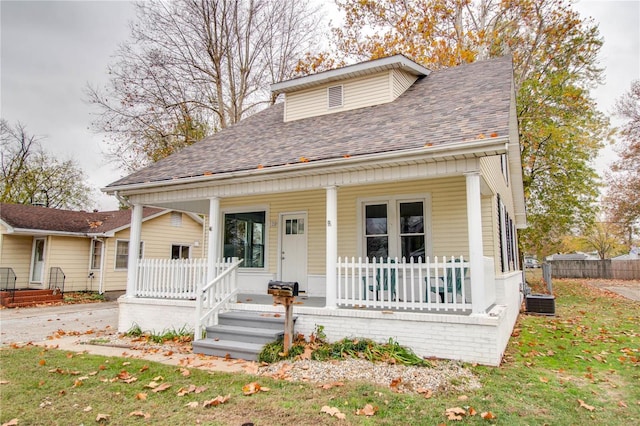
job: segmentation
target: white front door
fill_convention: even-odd
[[[300,291],[307,291],[307,226],[306,213],[298,213],[294,214],[283,214],[281,217],[281,233],[280,276],[282,281],[293,282],[298,282]]]
[[[45,241],[43,237],[34,239],[32,254],[31,275],[30,281],[34,283],[42,283],[43,279],[44,265]]]

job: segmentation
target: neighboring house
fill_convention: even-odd
[[[0,208],[0,268],[12,268],[17,278],[16,289],[47,289],[50,282],[61,279],[60,273],[65,274],[64,291],[96,291],[101,292],[126,289],[131,211],[125,210],[97,212],[73,211],[54,209],[37,206],[1,203]],[[194,214],[146,207],[142,213],[142,227],[138,253],[141,258],[202,258],[203,236],[202,218]]]
[[[506,57],[432,72],[401,55],[397,55],[274,84],[271,92],[284,95],[285,100],[185,149],[107,186],[103,191],[126,198],[133,206],[132,241],[137,241],[143,206],[182,210],[208,216],[208,281],[219,290],[212,306],[210,293],[201,294],[197,303],[181,298],[178,289],[172,297],[150,298],[135,272],[130,273],[126,297],[120,298],[120,331],[138,323],[144,330],[195,326],[197,340],[209,306],[214,319],[220,310],[272,312],[283,308],[257,300],[266,293],[269,280],[297,281],[303,293],[295,307],[297,331],[308,335],[320,324],[331,341],[348,336],[369,337],[383,342],[391,338],[421,354],[498,365],[519,311],[522,280],[517,250],[517,230],[526,226],[525,207],[511,58]],[[237,293],[255,295],[250,303],[232,303]],[[243,262],[219,264],[221,257],[236,257]],[[237,281],[226,289],[220,287],[231,275]],[[193,323],[194,309],[204,318]]]

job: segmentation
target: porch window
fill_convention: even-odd
[[[189,259],[190,257],[190,246],[186,245],[173,244],[171,248],[171,259]]]
[[[241,267],[248,268],[264,268],[265,220],[266,215],[264,211],[257,212],[237,213],[229,213],[225,214],[224,229],[224,257],[237,257],[244,260]]]
[[[127,269],[128,265],[129,241],[127,240],[117,240],[116,243],[116,250],[115,269]],[[139,259],[143,258],[143,249],[144,245],[141,240],[139,250]]]
[[[401,256],[408,260],[412,258],[416,261],[420,256],[424,261],[425,255],[425,238],[424,215],[424,205],[421,201],[414,202],[399,202],[400,224],[400,238]]]
[[[379,257],[387,257],[389,252],[387,208],[387,204],[374,204],[365,206],[365,228],[366,250],[366,254],[368,258]]]
[[[406,200],[391,199],[382,203],[364,203],[364,250],[368,258],[404,257],[408,262],[412,257],[416,262],[419,256],[424,260],[426,255],[427,231],[425,214],[426,199]]]
[[[90,269],[95,270],[101,270],[101,264],[103,245],[103,241],[94,239],[91,245],[91,262]]]

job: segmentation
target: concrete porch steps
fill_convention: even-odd
[[[0,291],[0,305],[10,308],[31,306],[44,303],[63,301],[63,295],[60,291],[48,290],[40,290],[18,289],[15,292],[11,291]]]
[[[231,311],[219,315],[218,325],[206,327],[206,338],[193,342],[193,352],[227,358],[241,359],[255,361],[266,344],[282,338],[284,334],[284,315],[278,316],[272,314],[249,312]]]

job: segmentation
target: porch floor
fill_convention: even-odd
[[[240,304],[272,305],[274,304],[273,300],[273,296],[266,294],[253,294],[239,293],[237,296],[237,303]],[[300,295],[295,298],[294,306],[303,306],[317,308],[326,306],[326,299],[323,297],[309,297],[304,295]]]
[[[274,306],[273,296],[266,294],[257,294],[239,293],[237,296],[237,301],[236,305],[259,305]],[[310,297],[302,295],[296,297],[294,304],[295,308],[301,307],[318,308],[322,308],[326,306],[326,299],[323,297]],[[400,310],[400,312],[430,313],[450,315],[467,316],[471,315],[471,310],[453,310],[435,309],[433,310]],[[338,306],[337,309],[349,310],[350,309],[364,309],[372,311],[382,311],[391,310],[388,308],[377,308],[373,307],[361,308]],[[233,309],[233,303],[230,308]]]

